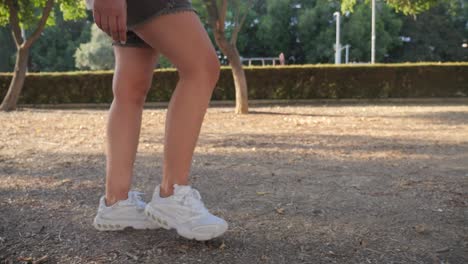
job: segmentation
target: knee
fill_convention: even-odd
[[[114,82],[113,89],[114,100],[118,103],[126,105],[139,106],[143,106],[145,102],[147,93],[150,87],[151,83],[145,78],[137,78],[133,77],[130,81],[129,79],[119,81],[117,78]]]
[[[220,72],[220,63],[215,53],[211,55],[206,57],[202,60],[196,61],[190,65],[183,67],[178,67],[179,74],[181,79],[187,79],[191,81],[195,81],[201,83],[203,87],[205,87],[211,91],[215,86],[219,78]]]

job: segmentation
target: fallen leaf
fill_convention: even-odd
[[[46,255],[32,262],[34,264],[39,264],[47,262],[48,258],[48,255]]]
[[[32,257],[18,257],[19,258],[16,260],[21,261],[31,262],[33,259]]]
[[[138,256],[135,255],[128,252],[125,252],[126,255],[136,261],[138,260]]]
[[[448,251],[451,249],[449,247],[446,247],[436,250],[436,253],[443,253]]]
[[[277,208],[276,211],[278,214],[284,214],[284,210],[286,209],[283,208]]]
[[[226,246],[224,242],[224,240],[221,245],[220,244],[219,249],[223,250],[224,248],[225,250]]]
[[[360,240],[359,244],[363,247],[367,247],[368,243],[369,242],[365,239],[361,239],[363,240]]]
[[[413,227],[417,233],[424,234],[429,233],[429,228],[424,224],[418,224],[414,226]]]

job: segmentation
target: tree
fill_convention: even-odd
[[[355,10],[351,15],[343,17],[343,44],[351,44],[350,55],[350,61],[367,61],[371,56],[368,41],[362,41],[371,39],[371,25],[369,22],[371,19],[371,11],[368,5],[363,0],[356,5]],[[376,45],[376,57],[377,61],[389,61],[390,51],[402,45],[400,34],[402,26],[402,18],[397,15],[390,7],[383,3],[379,2],[376,7],[379,13],[376,17],[376,30],[378,33],[378,45]]]
[[[11,35],[11,31],[6,27],[1,27],[0,30],[0,43],[1,47],[0,52],[0,72],[11,72],[14,66],[14,59],[13,55],[15,51],[15,47],[13,39]]]
[[[250,8],[255,0],[242,1],[240,0],[203,0],[208,16],[208,23],[212,29],[216,44],[220,49],[228,58],[232,71],[236,92],[236,104],[235,113],[243,114],[248,113],[248,102],[247,83],[239,52],[237,48],[237,42],[239,34],[245,21]],[[228,6],[232,6],[232,10],[228,12]]]
[[[262,56],[266,57],[271,55],[271,53],[268,53],[269,47],[268,43],[261,41],[257,38],[257,32],[260,26],[260,20],[266,13],[266,4],[265,0],[259,0],[255,1],[246,18],[243,28],[239,34],[237,47],[242,57],[255,57]]]
[[[404,25],[401,34],[406,40],[401,47],[397,48],[392,51],[392,57],[396,58],[400,61],[468,61],[468,51],[462,47],[463,41],[468,39],[468,29],[466,20],[468,13],[468,5],[463,6],[463,0],[457,0],[450,3],[443,2],[428,11],[421,14],[416,17],[402,17]]]
[[[300,1],[294,0],[266,0],[266,15],[261,16],[257,33],[258,39],[265,45],[264,55],[270,57],[274,54],[276,56],[283,52],[287,57],[294,58],[294,63],[304,63],[302,44],[298,34],[298,14],[304,7]]]
[[[84,43],[79,46],[76,50],[75,55],[75,60],[76,68],[84,70],[106,70],[113,69],[115,63],[114,56],[112,48],[112,41],[110,37],[104,32],[98,28],[96,24],[93,24],[91,28],[91,39],[88,43]]]
[[[261,14],[260,22],[256,33],[257,39],[251,41],[264,48],[265,55],[278,54],[283,51],[292,63],[332,63],[334,56],[333,44],[335,40],[335,22],[332,15],[340,6],[340,1],[336,0],[266,0],[265,12]],[[361,40],[370,38],[370,10],[363,0],[356,2],[355,12],[348,16],[343,16],[342,21],[343,25],[342,42],[352,46],[350,59],[363,62],[369,52],[367,44]],[[384,58],[392,48],[400,44],[399,33],[401,25],[401,19],[386,5],[378,4],[380,14],[377,18],[377,27],[381,35],[377,52],[378,58]]]
[[[387,4],[398,12],[401,12],[406,15],[413,15],[421,13],[428,10],[432,7],[438,4],[439,0],[384,0]],[[353,8],[356,4],[358,0],[342,0],[342,12],[349,11],[353,12]],[[441,0],[444,1],[452,1],[450,0]],[[365,1],[370,2],[370,0]]]
[[[303,46],[305,57],[305,61],[308,63],[329,63],[333,61],[334,55],[333,46],[335,35],[335,23],[332,15],[335,11],[339,3],[335,1],[322,0],[313,1],[313,6],[304,7],[300,14],[298,19],[299,23],[298,24],[299,38]]]
[[[31,46],[37,41],[46,26],[54,25],[55,21],[55,17],[50,15],[55,5],[55,0],[0,0],[0,26],[5,25],[9,23],[15,42],[17,52],[15,65],[11,82],[5,98],[0,106],[0,110],[5,111],[15,110],[19,96],[22,90],[27,70],[29,54]],[[63,13],[65,21],[85,17],[86,14],[84,1],[68,0],[57,0],[58,6]],[[34,28],[32,32],[29,36],[25,36],[25,31],[30,28]]]
[[[412,15],[421,13],[428,10],[439,3],[441,1],[435,0],[386,0],[387,4],[391,7],[395,9],[396,11],[401,12],[406,15]]]
[[[67,71],[73,71],[77,69],[75,66],[75,52],[81,43],[88,42],[91,38],[91,34],[92,18],[90,13],[88,18],[75,21],[64,21],[63,14],[59,8],[54,8],[52,15],[55,17],[55,25],[45,28],[41,36],[31,48],[30,53],[30,62],[28,66],[28,72],[39,72],[46,71],[50,72]]]

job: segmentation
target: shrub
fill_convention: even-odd
[[[256,67],[246,67],[245,72],[249,87],[248,93],[250,99],[277,99],[352,98],[404,98],[427,97],[461,97],[468,96],[468,63],[419,63],[415,64],[343,65],[339,66],[331,65],[316,65]],[[23,91],[19,100],[19,104],[93,103],[110,103],[113,97],[111,88],[113,71],[98,71],[94,72],[47,73],[31,73],[27,75]],[[169,101],[171,95],[178,79],[177,72],[173,69],[155,70],[152,87],[147,98],[147,102]],[[235,93],[233,80],[230,68],[222,67],[220,78],[211,100],[235,100]],[[0,96],[5,97],[12,73],[0,74]]]

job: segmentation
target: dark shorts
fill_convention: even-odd
[[[192,7],[191,0],[127,0],[127,41],[124,45],[118,42],[113,42],[113,45],[136,47],[150,47],[147,43],[138,36],[133,30],[136,27],[147,22],[156,17],[164,15],[187,11],[192,11],[197,13],[195,9]]]

